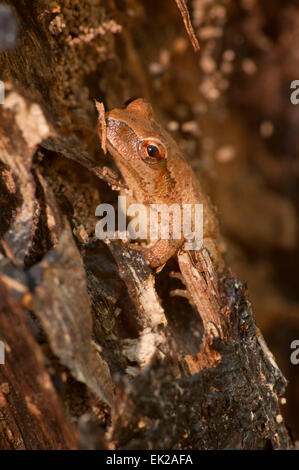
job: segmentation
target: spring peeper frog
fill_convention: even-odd
[[[204,195],[199,182],[189,164],[185,161],[179,148],[174,140],[154,118],[153,110],[150,104],[144,99],[135,99],[125,107],[105,113],[106,135],[107,149],[112,156],[127,186],[131,190],[134,202],[148,207],[153,204],[165,204],[169,206],[173,204],[203,204],[203,245],[207,248],[216,267],[221,263],[221,255],[219,255],[219,236],[218,225],[212,205],[208,198]],[[164,265],[184,244],[184,236],[179,239],[159,239],[151,246],[143,246],[134,244],[134,248],[140,250],[151,267],[158,268]]]

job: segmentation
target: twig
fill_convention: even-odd
[[[183,18],[184,24],[192,44],[195,51],[196,53],[200,48],[200,47],[196,36],[191,22],[190,16],[185,0],[176,0],[177,5]]]

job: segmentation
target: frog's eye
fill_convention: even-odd
[[[149,164],[157,164],[165,160],[166,156],[166,149],[164,145],[159,141],[155,139],[149,139],[151,140],[146,140],[141,142],[140,147],[141,156],[144,161]]]

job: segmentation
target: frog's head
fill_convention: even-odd
[[[106,136],[108,149],[116,161],[125,161],[136,169],[142,172],[149,168],[153,170],[166,164],[167,156],[168,158],[170,137],[165,131],[154,119],[152,106],[145,100],[140,98],[132,101],[123,108],[117,108],[105,114],[106,126]]]

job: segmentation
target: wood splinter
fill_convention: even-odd
[[[186,30],[188,34],[193,47],[195,51],[195,52],[199,51],[200,47],[196,36],[191,22],[190,16],[185,0],[176,0],[176,3],[179,9],[183,19]]]
[[[106,144],[107,138],[107,132],[105,116],[105,111],[104,104],[101,102],[95,101],[96,107],[98,111],[99,115],[98,128],[98,132],[101,137],[101,146],[104,153],[105,155],[107,152],[107,142]]]

